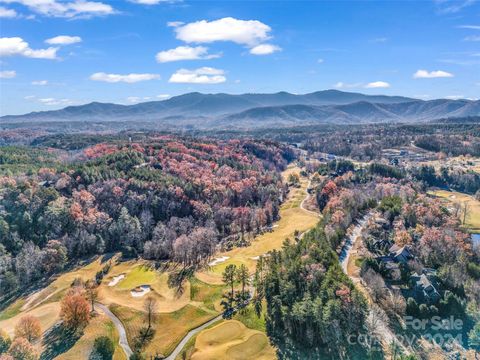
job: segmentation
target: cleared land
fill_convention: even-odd
[[[192,360],[223,359],[240,359],[244,360],[253,359],[275,359],[276,357],[274,348],[269,343],[267,336],[262,332],[250,329],[240,322],[235,320],[229,320],[203,331],[197,336],[195,343],[195,348],[191,357]]]
[[[15,327],[18,322],[23,316],[28,315],[36,316],[39,320],[43,331],[48,329],[55,324],[58,320],[58,316],[60,307],[58,302],[54,302],[43,305],[25,312],[17,313],[16,315],[5,320],[0,321],[0,329],[4,330],[11,336],[13,336]]]
[[[462,193],[453,191],[437,190],[428,193],[435,196],[460,205],[460,209],[462,210],[465,203],[467,203],[467,214],[464,226],[471,231],[475,233],[480,233],[480,201],[474,199],[474,197],[467,194]],[[464,215],[460,214],[462,221]]]
[[[173,350],[178,342],[192,329],[206,322],[216,316],[218,312],[204,310],[191,305],[188,305],[177,311],[169,313],[161,313],[155,315],[153,326],[156,329],[154,338],[148,344],[145,348],[145,352],[150,355],[167,355]],[[122,322],[126,330],[128,340],[131,345],[135,344],[135,340],[139,333],[140,329],[147,325],[145,313],[130,308],[117,305],[111,305],[110,309]]]

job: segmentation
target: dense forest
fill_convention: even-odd
[[[62,159],[57,151],[33,149],[24,154],[23,149],[5,148],[0,159],[10,167],[0,179],[0,287],[2,294],[12,293],[20,287],[27,286],[44,275],[61,270],[68,260],[88,255],[121,250],[127,256],[141,255],[148,259],[173,259],[187,266],[205,263],[219,246],[247,243],[251,235],[261,232],[278,218],[279,205],[287,191],[278,174],[294,156],[289,148],[272,142],[195,140],[161,135],[138,143],[131,142],[105,143],[97,144]],[[38,168],[34,165],[35,160],[51,166]],[[16,169],[30,169],[23,173]]]

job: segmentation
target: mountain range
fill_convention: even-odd
[[[378,123],[385,122],[424,122],[442,118],[454,118],[480,115],[480,101],[439,99],[427,101],[399,96],[371,95],[333,90],[325,90],[299,95],[283,92],[268,94],[246,94],[234,95],[222,93],[214,94],[189,93],[173,97],[167,100],[146,102],[132,105],[124,105],[94,102],[83,105],[67,107],[61,110],[34,112],[23,115],[8,115],[0,118],[0,124],[9,123],[47,121],[52,122],[79,121],[84,122],[93,121],[97,122],[128,121],[157,122],[162,125],[175,126],[192,126],[201,128],[244,127],[291,126],[327,123],[332,124]]]

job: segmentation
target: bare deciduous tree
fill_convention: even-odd
[[[363,278],[367,285],[371,293],[371,294],[375,301],[376,301],[383,297],[384,296],[385,288],[385,283],[381,275],[380,275],[372,269],[368,269],[363,276]]]
[[[157,308],[157,300],[152,296],[148,296],[145,300],[143,306],[144,309],[147,315],[148,325],[148,329],[152,328],[151,327],[151,324],[156,312]]]

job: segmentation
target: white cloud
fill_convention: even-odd
[[[412,77],[416,79],[421,78],[445,78],[454,77],[454,75],[448,72],[440,70],[434,71],[421,70],[417,70]]]
[[[450,96],[445,96],[445,99],[453,100],[457,100],[465,98],[464,97],[464,95],[448,95]]]
[[[48,81],[46,80],[40,80],[36,81],[32,81],[31,83],[32,85],[43,86],[48,84]]]
[[[46,43],[53,45],[67,45],[81,42],[82,41],[81,37],[77,36],[60,35],[55,37],[45,40]]]
[[[171,95],[169,94],[160,94],[156,96],[158,98],[162,100],[165,100],[171,97]]]
[[[375,38],[371,40],[370,41],[370,42],[375,43],[383,43],[387,42],[388,38],[384,37],[378,37],[380,38]]]
[[[480,41],[480,35],[471,35],[466,37],[465,36],[464,41],[471,41],[476,42]]]
[[[34,50],[30,48],[28,43],[19,37],[7,37],[3,38],[0,38],[0,57],[17,56],[22,56],[31,58],[48,59],[56,59],[56,53],[58,49],[57,47],[50,47],[46,49],[42,49]]]
[[[167,21],[167,26],[170,27],[176,27],[180,26],[184,24],[184,22],[178,21],[169,21],[168,23]]]
[[[217,41],[231,41],[235,43],[252,47],[270,39],[269,32],[272,30],[269,26],[257,20],[241,20],[230,17],[224,18],[212,21],[203,20],[175,27],[176,38],[188,43],[209,43]]]
[[[0,7],[0,18],[13,18],[17,17],[17,14],[15,10],[13,9],[9,9],[2,7]]]
[[[320,58],[317,60],[317,63],[322,64],[320,63],[324,63],[324,59]]]
[[[42,98],[37,100],[39,101],[39,102],[45,105],[49,106],[62,105],[67,106],[65,105],[70,105],[74,103],[71,99],[67,99],[47,98]]]
[[[34,95],[27,95],[29,96],[25,96],[24,99],[27,100],[32,100],[36,98],[36,96]]]
[[[436,3],[438,11],[441,14],[452,14],[460,12],[461,10],[474,4],[476,0],[465,0],[461,1],[455,0],[435,0],[434,2]]]
[[[181,69],[176,72],[172,74],[169,80],[170,83],[182,83],[205,84],[215,84],[222,83],[226,81],[226,77],[224,75],[224,71],[222,70],[209,67],[203,67],[198,69],[194,70]]]
[[[371,82],[365,85],[365,88],[389,88],[390,86],[391,85],[387,82],[381,81],[374,81],[376,82]]]
[[[104,16],[107,15],[114,14],[115,10],[110,5],[100,2],[80,0],[67,1],[49,0],[0,0],[5,3],[17,3],[25,6],[35,13],[51,17],[63,17],[67,18],[80,17]]]
[[[133,96],[129,96],[131,97],[127,97],[127,102],[132,103],[138,103],[142,100],[141,99],[140,97]]]
[[[460,28],[474,30],[480,30],[480,25],[459,25],[461,26],[457,26],[457,28]]]
[[[161,78],[156,74],[151,74],[147,73],[141,74],[133,73],[124,75],[118,74],[109,74],[102,72],[91,74],[90,78],[91,80],[98,81],[113,83],[123,82],[128,83],[136,83],[136,82],[152,80]]]
[[[362,84],[360,83],[352,83],[350,84],[342,82],[338,82],[333,86],[336,88],[357,88],[362,86]]]
[[[163,2],[171,2],[171,0],[129,0],[133,3],[144,5],[156,5]]]
[[[0,78],[7,79],[13,78],[16,77],[16,71],[12,70],[3,70],[5,71],[0,71]]]
[[[179,46],[178,48],[162,51],[157,53],[156,58],[157,62],[162,63],[175,61],[186,60],[211,59],[220,57],[220,54],[216,54],[208,55],[208,48],[201,46],[194,47],[186,46]]]
[[[282,49],[278,46],[270,44],[260,44],[250,49],[250,53],[254,55],[266,55],[271,54],[277,51],[281,51]]]

